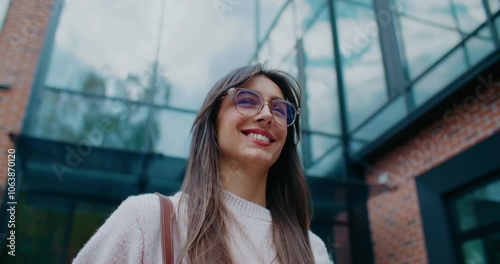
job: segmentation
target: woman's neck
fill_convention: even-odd
[[[259,205],[266,207],[266,188],[268,169],[251,164],[234,161],[229,161],[221,160],[219,163],[219,172],[220,174],[222,187],[228,191],[244,199]]]

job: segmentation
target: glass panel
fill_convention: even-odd
[[[485,27],[479,31],[477,35],[469,39],[465,44],[467,52],[467,56],[471,65],[470,66],[475,64],[495,50],[495,46],[493,40],[491,36],[491,32],[489,27]]]
[[[500,263],[500,232],[498,232],[481,238],[468,241],[462,244],[462,251],[465,264],[478,264],[482,263],[486,264],[491,263]]]
[[[271,65],[278,65],[285,56],[294,48],[296,44],[296,40],[294,24],[293,15],[293,5],[289,3],[281,15],[276,25],[272,30],[269,40],[271,48],[271,54],[272,56],[270,62]]]
[[[360,139],[352,138],[352,140],[350,142],[350,147],[352,152],[354,153],[360,150],[365,146],[368,145],[369,142],[365,142],[358,140]]]
[[[338,178],[342,177],[342,146],[338,145],[326,154],[328,155],[323,156],[319,159],[315,161],[312,165],[306,168],[306,175],[314,177],[331,177]]]
[[[412,79],[418,76],[423,71],[448,51],[461,40],[461,36],[458,32],[447,27],[426,24],[426,23],[409,18],[404,17],[400,17],[402,38],[404,42],[405,49],[410,75]],[[429,12],[437,15],[441,13],[429,10]],[[448,17],[448,15],[441,14],[441,17]],[[441,41],[429,41],[434,39],[438,39]],[[430,14],[426,17],[433,17]],[[413,1],[412,4],[419,1]]]
[[[317,160],[321,158],[326,154],[328,154],[327,152],[332,150],[333,148],[339,144],[339,139],[337,138],[329,137],[321,135],[315,135],[313,132],[310,136],[311,140],[312,150],[312,161],[313,163]]]
[[[256,50],[255,1],[242,1],[225,11],[219,9],[210,1],[183,1],[172,3],[166,0],[152,0],[144,4],[129,0],[113,0],[104,2],[92,0],[90,1],[73,1],[66,3],[57,32],[47,77],[46,85],[67,89],[82,90],[88,75],[94,75],[99,87],[95,92],[109,96],[192,109],[199,109],[205,97],[200,95],[209,90],[216,81],[231,70],[248,62]]]
[[[468,241],[462,245],[462,249],[464,258],[464,262],[467,264],[486,264],[488,263],[485,257],[484,248],[482,241],[480,239],[476,239],[474,240]]]
[[[302,143],[304,140],[305,134],[302,130],[301,132],[301,138],[297,145],[297,149],[300,160],[301,160],[301,163],[304,167],[304,159],[303,146],[302,148],[303,143]]]
[[[297,80],[298,78],[297,56],[297,52],[295,48],[288,56],[289,57],[285,58],[279,66],[278,68],[283,70],[289,73]]]
[[[2,30],[2,28],[4,20],[6,16],[7,10],[9,6],[10,0],[2,0],[4,1],[0,1],[0,33]]]
[[[196,115],[195,113],[186,113],[162,109],[155,111],[155,118],[157,126],[158,135],[158,139],[153,142],[155,142],[154,149],[156,153],[161,153],[167,156],[186,158],[188,157],[191,137],[190,131],[195,119]]]
[[[259,24],[259,42],[263,41],[270,28],[272,24],[282,7],[288,0],[259,0],[259,13],[260,17]]]
[[[374,12],[370,9],[343,2],[335,2],[336,7],[342,58],[342,64],[344,68],[344,85],[348,109],[349,125],[350,130],[356,127],[372,113],[387,101],[387,91],[383,64]]]
[[[308,30],[303,39],[303,45],[305,57],[306,91],[307,117],[308,125],[304,126],[311,130],[336,134],[340,134],[340,122],[337,92],[337,87],[336,74],[334,66],[333,43],[331,36],[331,27],[327,10],[324,10],[314,25]]]
[[[88,1],[67,1],[61,16],[54,43],[54,47],[46,81],[48,86],[77,90],[134,99],[134,90],[138,85],[141,91],[149,86],[150,81],[149,77],[155,60],[155,43],[157,43],[158,22],[162,11],[160,0],[150,1],[143,3],[131,0],[119,0],[105,1],[92,0]],[[95,89],[85,89],[89,84],[89,76],[93,76]],[[127,83],[132,80],[132,85]]]
[[[270,60],[271,56],[270,44],[269,41],[266,41],[261,47],[258,53],[258,61],[262,63],[266,61],[266,60]]]
[[[405,99],[402,94],[397,97],[393,99],[385,109],[380,112],[361,128],[353,135],[353,139],[366,141],[371,142],[394,125],[396,123],[405,117],[407,112],[405,105]]]
[[[416,83],[413,88],[414,96],[415,101],[416,105],[420,105],[426,101],[429,98],[441,90],[444,86],[448,84],[459,76],[465,71],[467,67],[464,55],[463,49],[457,49],[449,56],[431,71]]]
[[[41,100],[43,103],[35,114],[33,128],[29,135],[42,138],[75,143],[85,143],[97,146],[138,151],[149,151],[150,132],[146,127],[153,128],[157,125],[153,118],[150,108],[136,104],[116,100],[86,97],[76,94],[48,90],[43,93]]]
[[[371,6],[373,5],[373,0],[348,0],[349,2],[358,3]]]
[[[460,230],[465,231],[481,226],[500,221],[500,179],[497,180],[484,186],[479,187],[473,191],[468,192],[457,199],[454,206],[456,211],[458,224]]]
[[[478,26],[486,20],[486,16],[483,5],[481,0],[453,0],[453,4],[451,7],[456,14],[460,30],[466,32],[470,32],[477,28]]]
[[[491,14],[493,14],[500,9],[500,1],[496,0],[488,0],[489,7]]]
[[[231,71],[248,63],[256,51],[256,22],[255,11],[256,7],[255,0],[235,1],[205,1],[201,0],[191,1],[181,1],[161,0],[166,2],[165,15],[160,44],[159,61],[161,66],[158,74],[163,74],[172,85],[169,104],[171,106],[187,109],[198,110],[201,106],[210,88],[221,78]],[[214,3],[225,4],[229,5],[228,9],[216,8]]]
[[[456,24],[453,18],[453,15],[449,0],[422,0],[420,1],[405,1],[401,14],[410,16],[422,21],[424,23],[435,23],[439,27],[456,27]],[[441,39],[445,39],[444,37]]]
[[[298,0],[294,1],[295,7],[297,20],[298,34],[299,37],[302,36],[309,26],[312,23],[316,20],[318,11],[324,12],[324,10],[328,8],[327,1],[323,0]]]

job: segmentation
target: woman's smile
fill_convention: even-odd
[[[255,143],[256,144],[263,146],[268,146],[272,145],[272,143],[276,141],[276,140],[272,133],[266,130],[260,129],[246,129],[241,131],[242,134],[251,141]]]

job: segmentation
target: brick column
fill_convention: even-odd
[[[59,2],[52,5],[53,0],[11,0],[0,35],[0,84],[8,85],[9,89],[0,89],[0,200],[3,199],[3,194],[5,187],[7,172],[7,150],[14,147],[7,133],[20,133],[34,79],[37,69],[38,63],[44,40],[47,24],[54,12],[60,10]]]

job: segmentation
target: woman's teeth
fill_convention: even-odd
[[[268,142],[270,142],[270,139],[267,137],[263,135],[251,133],[247,134],[248,137],[263,141]]]

